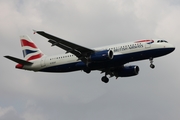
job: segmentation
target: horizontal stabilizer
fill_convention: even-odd
[[[30,65],[34,63],[30,62],[17,58],[10,56],[4,56],[4,57],[13,61],[20,64],[25,65]]]

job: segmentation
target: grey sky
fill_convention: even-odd
[[[0,47],[1,63],[0,74],[1,72],[0,83],[0,120],[9,120],[13,119],[20,120],[57,120],[61,119],[66,120],[101,120],[117,119],[130,120],[171,120],[180,120],[180,98],[179,94],[180,88],[180,83],[179,56],[180,38],[179,34],[180,28],[180,2],[177,0],[126,0],[98,0],[94,1],[90,0],[38,0],[0,0],[0,36],[1,42]],[[150,69],[148,60],[131,63],[128,64],[137,65],[140,67],[140,75],[128,78],[111,78],[108,84],[102,83],[100,79],[102,75],[97,71],[88,75],[81,71],[70,73],[56,74],[33,72],[18,70],[14,68],[16,64],[2,57],[5,55],[11,55],[22,58],[22,53],[19,40],[19,35],[28,34],[42,51],[47,55],[51,55],[64,53],[64,51],[56,47],[52,47],[45,38],[33,33],[32,29],[39,30],[43,30],[52,34],[90,48],[106,45],[132,41],[142,39],[160,38],[165,39],[177,47],[173,53],[163,57],[155,59],[154,63],[156,66],[155,70]]]

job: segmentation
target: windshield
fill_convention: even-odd
[[[157,41],[158,43],[162,42],[169,43],[165,40],[159,40]]]

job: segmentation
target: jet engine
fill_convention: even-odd
[[[106,50],[102,51],[98,51],[90,55],[89,60],[92,62],[100,62],[109,60],[113,59],[113,52],[110,50]]]
[[[132,66],[125,66],[120,69],[119,70],[114,72],[114,75],[117,77],[128,77],[138,75],[139,71],[139,67],[134,65]]]

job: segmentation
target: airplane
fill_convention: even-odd
[[[125,43],[106,46],[91,49],[71,42],[57,37],[43,31],[33,31],[36,33],[48,39],[48,41],[52,46],[56,46],[66,51],[66,53],[58,55],[50,56],[46,56],[35,44],[27,35],[20,36],[20,38],[24,59],[21,59],[7,55],[8,56],[3,56],[19,64],[15,66],[17,69],[21,69],[33,71],[62,73],[63,72],[83,71],[86,73],[90,73],[91,71],[98,70],[105,75],[100,79],[105,83],[109,83],[109,78],[114,77],[118,78],[119,77],[129,77],[133,76],[138,75],[140,68],[136,65],[124,65],[128,63],[141,60],[149,59],[151,68],[155,68],[155,65],[153,63],[153,59],[162,56],[166,55],[174,51],[176,48],[165,40],[161,39],[146,39]]]

